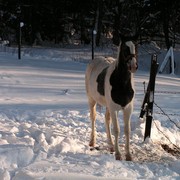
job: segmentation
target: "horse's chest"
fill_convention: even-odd
[[[120,76],[115,73],[112,73],[110,77],[110,84],[112,88],[111,91],[111,98],[115,103],[121,105],[119,106],[124,107],[131,102],[134,96],[134,91],[132,87],[131,81],[130,74],[121,74]]]

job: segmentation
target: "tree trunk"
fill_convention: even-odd
[[[165,37],[165,41],[167,49],[168,50],[171,46],[171,44],[169,36],[169,24],[168,26],[169,22],[168,19],[164,19],[163,25],[163,29]]]
[[[165,6],[165,8],[164,6],[162,13],[163,11],[163,30],[165,37],[165,41],[167,49],[168,50],[171,46],[171,44],[169,34],[169,24],[170,20],[169,22],[170,18],[170,9],[169,11],[170,5],[167,0],[165,2],[164,0]]]
[[[113,32],[113,39],[112,37],[113,44],[116,44],[114,45],[119,46],[120,40],[120,33],[119,35],[120,29],[120,18],[122,9],[121,7],[121,3],[117,0],[116,3],[117,9],[116,7],[117,11],[114,12],[115,14],[113,29],[114,29]]]

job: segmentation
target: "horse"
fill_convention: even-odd
[[[113,152],[115,151],[115,160],[122,160],[118,141],[120,130],[118,119],[118,113],[121,109],[123,113],[124,127],[124,131],[126,139],[125,145],[126,159],[127,161],[131,161],[132,159],[130,151],[130,120],[133,109],[133,102],[135,90],[134,91],[133,75],[136,71],[138,67],[136,57],[136,47],[134,43],[130,39],[120,41],[117,59],[110,57],[97,57],[92,60],[87,66],[85,74],[85,81],[86,91],[90,112],[90,116],[92,128],[90,140],[89,145],[91,147],[95,147],[96,141],[96,131],[95,127],[96,115],[96,105],[104,106],[106,107],[105,116],[105,120],[107,137],[107,141],[110,151]],[[114,139],[112,138],[111,131],[111,122],[113,126]]]

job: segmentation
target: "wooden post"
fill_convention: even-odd
[[[148,137],[150,137],[151,133],[151,127],[153,115],[153,110],[154,98],[155,82],[157,72],[159,64],[157,62],[157,57],[154,53],[151,58],[151,63],[150,76],[148,85],[147,89],[142,106],[141,107],[140,118],[143,118],[146,113],[146,120],[145,131],[144,140]]]
[[[174,75],[175,68],[174,65],[175,64],[174,61],[174,56],[173,47],[170,47],[161,65],[159,69],[159,73],[162,73],[165,68],[168,61],[169,59],[170,63],[170,73]]]

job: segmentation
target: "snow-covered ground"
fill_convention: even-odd
[[[144,87],[143,82],[145,81],[147,86],[149,78],[149,71],[141,71],[148,68],[140,60],[140,69],[135,75],[136,96],[134,110],[132,117],[131,149],[133,156],[133,162],[121,161],[116,161],[113,154],[110,154],[106,149],[106,136],[104,122],[104,109],[98,109],[97,120],[97,144],[104,150],[90,150],[88,144],[91,130],[90,126],[89,113],[85,91],[84,79],[85,69],[88,61],[91,57],[89,49],[77,50],[79,49],[47,49],[36,48],[24,50],[22,54],[22,60],[18,60],[15,53],[5,52],[0,52],[0,180],[67,180],[71,179],[76,180],[90,180],[97,179],[101,180],[110,179],[164,179],[168,180],[175,179],[180,179],[180,155],[177,151],[173,155],[165,151],[161,145],[167,144],[173,153],[173,146],[166,137],[174,144],[180,148],[180,114],[179,110],[180,104],[180,77],[176,75],[157,75],[155,101],[169,116],[171,120],[175,122],[177,126],[169,120],[167,116],[163,115],[158,107],[154,106],[154,120],[152,125],[151,138],[143,142],[144,135],[145,123],[138,119],[144,95]],[[124,156],[124,141],[122,115],[120,112],[119,116],[121,129],[120,145]],[[143,55],[144,62],[150,61],[150,55]]]

